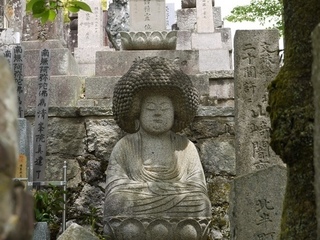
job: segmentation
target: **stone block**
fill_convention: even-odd
[[[85,81],[85,87],[86,91],[85,94],[87,99],[112,99],[113,95],[113,90],[116,83],[119,79],[121,77],[117,77],[113,76],[114,77],[95,77],[87,78]]]
[[[192,33],[191,31],[187,31],[183,30],[182,31],[178,30],[180,31],[177,31],[177,37],[176,50],[190,50],[192,49],[191,42],[191,37]]]
[[[107,47],[90,47],[89,51],[88,48],[75,48],[74,51],[74,57],[77,63],[81,63],[79,64],[86,63],[95,63],[96,57],[96,52],[99,51],[107,51],[111,49]]]
[[[191,38],[192,38],[191,43],[193,51],[194,50],[213,49],[222,49],[221,33],[192,33]]]
[[[62,154],[74,157],[78,156],[84,153],[85,149],[85,145],[83,144],[83,140],[86,136],[86,132],[84,124],[79,118],[57,118],[53,117],[49,118],[48,125],[47,151],[47,155]]]
[[[234,99],[234,80],[232,79],[209,79],[209,96],[218,99]]]
[[[95,72],[96,64],[94,63],[80,63],[79,65],[78,63],[79,69],[79,75],[86,77],[86,76],[90,77],[91,76],[95,76]]]
[[[223,24],[221,12],[221,7],[213,7],[213,15],[214,25],[215,29],[223,27]]]
[[[82,93],[82,79],[77,76],[51,76],[49,86],[49,106],[62,106],[66,107],[77,106],[77,101],[79,100]],[[35,107],[36,101],[36,95],[38,88],[38,77],[25,77],[25,103],[26,107]]]
[[[212,50],[199,50],[199,71],[202,72],[208,71],[227,70],[231,70],[230,59],[229,51],[224,49],[216,49]]]
[[[198,62],[199,60],[199,56],[198,51],[186,50],[174,50],[176,51],[168,50],[147,50],[145,51],[129,51],[121,52],[117,51],[109,52],[97,52],[96,57],[96,76],[121,76],[128,71],[132,64],[137,59],[154,56],[162,57],[174,60],[181,68],[186,74],[195,74],[199,72]]]
[[[217,138],[215,139],[208,139],[201,143],[200,148],[200,157],[205,172],[210,175],[217,175],[226,174],[235,175],[236,171],[235,170],[235,155],[234,140],[232,139],[228,140],[224,140]]]
[[[78,66],[75,61],[68,48],[52,48],[51,51],[51,75],[75,75],[79,74]],[[40,51],[37,49],[29,49],[25,51],[25,64],[24,66],[25,76],[38,76],[39,74]]]
[[[191,31],[195,30],[196,22],[196,8],[184,8],[186,9],[181,9],[177,10],[177,25],[180,31],[181,30],[186,30]]]
[[[232,50],[232,39],[231,28],[219,28],[214,30],[216,31],[214,32],[219,32],[221,35],[222,47],[223,49]]]
[[[287,172],[285,168],[281,166],[273,166],[266,169],[261,170],[245,175],[238,177],[234,179],[230,197],[230,227],[231,239],[278,239],[280,230],[282,212],[282,208],[286,184],[286,178]]]
[[[33,238],[33,240],[50,240],[50,232],[49,227],[47,223],[48,222],[37,222],[35,226]]]
[[[95,236],[95,235],[76,223],[72,223],[58,238],[57,240],[99,240],[99,238]]]
[[[197,74],[195,75],[190,75],[191,80],[193,84],[197,90],[199,94],[199,96],[206,95],[210,94],[209,93],[209,80],[207,75],[205,74]]]
[[[60,40],[54,39],[49,39],[45,41],[36,40],[30,41],[22,41],[21,44],[25,49],[25,50],[36,49],[49,48],[47,49],[64,48],[63,44]]]

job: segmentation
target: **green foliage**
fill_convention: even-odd
[[[34,196],[34,206],[35,220],[38,222],[46,222],[51,223],[55,222],[55,221],[57,217],[58,216],[62,214],[64,199],[63,201],[63,196],[64,190],[60,187],[51,186],[48,188],[35,191]]]
[[[92,12],[90,6],[84,2],[75,0],[29,0],[27,3],[26,7],[26,11],[32,14],[35,18],[39,18],[43,24],[49,21],[54,21],[59,10],[63,10],[65,13],[69,12],[74,13],[78,12],[81,10],[89,12]]]
[[[230,15],[225,18],[227,20],[231,22],[239,22],[248,21],[253,22],[257,20],[263,26],[271,24],[273,28],[277,28],[282,35],[283,31],[282,12],[283,11],[282,0],[251,0],[250,5],[238,6],[232,10]]]

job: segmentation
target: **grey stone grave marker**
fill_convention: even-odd
[[[165,0],[150,1],[152,0],[130,0],[130,31],[145,31],[164,30],[166,29]]]
[[[279,235],[282,211],[282,204],[284,197],[286,182],[286,167],[275,165],[274,166],[249,174],[235,178],[233,184],[231,194],[232,199],[230,209],[230,226],[231,240],[245,240],[249,239],[256,240],[276,240]]]
[[[13,48],[13,55],[12,68],[15,80],[17,85],[18,103],[18,116],[21,118],[25,117],[24,116],[24,84],[25,86],[24,79],[24,66],[23,62],[24,56],[24,50],[22,46],[18,45]]]
[[[103,46],[104,36],[104,30],[102,25],[103,23],[103,14],[101,6],[100,1],[94,0],[86,0],[86,3],[91,7],[92,13],[83,11],[78,12],[78,48],[95,48]]]
[[[314,102],[315,108],[314,141],[314,156],[315,178],[315,182],[314,180],[315,187],[317,207],[317,223],[318,221],[317,231],[318,239],[320,236],[320,46],[319,42],[320,34],[320,24],[315,29],[312,34],[313,50],[313,59],[312,74],[312,78],[314,90]]]
[[[197,18],[197,32],[200,33],[210,33],[214,32],[213,10],[212,4],[212,0],[196,0]]]
[[[50,68],[50,49],[43,49],[40,53],[40,59],[38,89],[36,99],[35,123],[34,134],[34,152],[33,175],[33,181],[44,181],[45,175],[46,151],[47,130],[48,118],[49,92]]]
[[[277,164],[282,165],[282,161],[273,151],[269,145],[270,121],[266,108],[268,104],[268,93],[267,86],[276,75],[279,69],[278,44],[279,33],[275,30],[241,30],[236,32],[235,37],[235,70],[234,74],[235,78],[235,94],[236,138],[236,169],[237,175],[242,175]]]
[[[50,232],[49,227],[47,222],[40,222],[36,223],[34,231],[33,240],[50,240]]]

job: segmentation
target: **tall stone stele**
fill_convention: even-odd
[[[211,204],[208,197],[205,179],[198,153],[193,143],[185,137],[175,133],[185,128],[192,120],[195,115],[198,104],[198,95],[189,77],[180,70],[167,59],[156,57],[150,57],[135,62],[129,70],[119,81],[115,86],[113,102],[113,110],[118,126],[129,133],[117,143],[112,152],[106,174],[107,178],[106,196],[104,209],[105,235],[112,239],[128,239],[132,240],[157,239],[171,240],[176,239],[207,239],[207,231],[211,216]]]

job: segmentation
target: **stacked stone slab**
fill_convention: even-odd
[[[315,29],[312,34],[313,48],[313,55],[312,78],[314,89],[314,102],[315,108],[314,141],[314,156],[315,178],[315,182],[314,180],[315,187],[317,207],[317,223],[318,221],[317,230],[317,235],[319,240],[320,234],[320,47],[319,43],[320,31],[320,26],[318,25]]]
[[[278,39],[279,33],[275,30],[245,30],[236,32],[235,39],[235,100],[236,152],[236,172],[237,176],[234,180],[231,192],[231,209],[230,214],[231,226],[230,231],[232,239],[277,239],[280,228],[282,205],[286,183],[286,170],[281,160],[272,150],[269,144],[270,138],[270,121],[268,113],[266,109],[268,102],[268,92],[267,87],[276,75],[279,69],[278,46]]]
[[[177,25],[179,29],[177,40],[177,50],[197,50],[199,53],[199,71],[205,71],[231,69],[231,52],[232,48],[231,43],[231,32],[230,28],[224,28],[221,18],[221,7],[212,7],[211,1],[201,1],[197,1],[197,6],[190,4],[183,8],[177,11]]]

